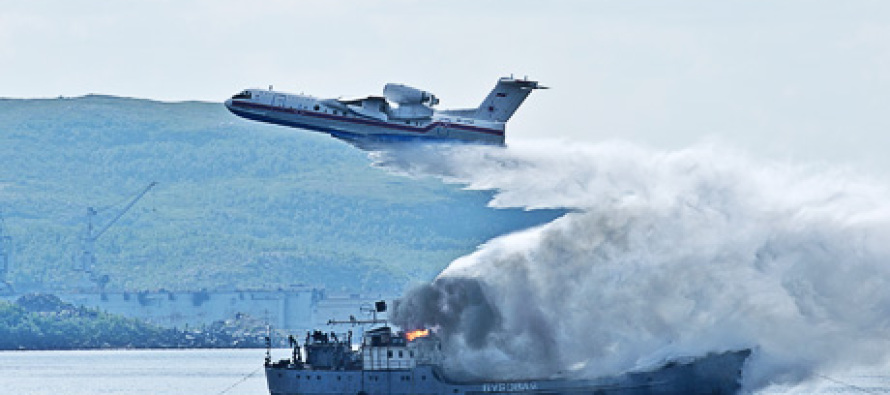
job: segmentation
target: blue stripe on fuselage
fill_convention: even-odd
[[[293,127],[330,134],[333,137],[357,146],[363,149],[367,149],[374,148],[378,144],[407,143],[414,143],[434,141],[440,141],[444,143],[466,143],[469,141],[460,139],[423,136],[418,136],[391,134],[358,134],[291,121],[285,121],[278,118],[273,118],[239,110],[231,107],[228,109],[235,114],[247,119],[279,125]],[[476,143],[498,145],[503,144],[499,142],[481,140],[475,140]]]
[[[228,109],[235,114],[241,117],[253,120],[258,121],[280,125],[305,129],[320,132],[332,134],[336,133],[340,133],[340,131],[334,129],[321,127],[314,125],[312,125],[270,117],[260,115],[255,113],[238,110],[233,106]]]
[[[421,133],[426,134],[438,126],[453,129],[462,129],[468,131],[493,135],[498,136],[504,136],[504,131],[478,127],[457,123],[445,123],[437,121],[429,124],[423,127],[417,127],[363,118],[358,118],[348,117],[310,111],[306,111],[289,108],[285,108],[250,102],[233,100],[230,110],[235,112],[234,107],[239,106],[263,110],[294,114],[302,116],[306,116],[370,126],[375,126],[405,131],[415,133]],[[264,122],[283,124],[290,125],[284,121],[278,122],[276,118],[268,117]],[[322,130],[317,127],[308,127],[312,130],[327,131]]]

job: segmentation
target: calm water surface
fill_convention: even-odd
[[[215,395],[223,393],[233,395],[268,395],[262,366],[265,350],[254,349],[250,350],[102,350],[78,351],[0,351],[0,394],[38,394],[97,395],[101,394],[156,395]],[[272,353],[283,358],[288,355],[287,349]]]
[[[105,350],[83,351],[0,351],[0,394],[28,395],[33,394],[99,395],[114,394],[141,395],[268,395],[262,367],[265,350]],[[855,373],[832,378],[842,380],[843,384],[816,377],[811,382],[791,388],[771,388],[760,391],[758,395],[792,394],[890,394],[890,373],[882,369],[878,371]],[[287,358],[289,350],[273,350],[273,359]]]

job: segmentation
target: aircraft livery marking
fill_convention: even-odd
[[[470,131],[495,135],[499,136],[503,136],[504,132],[502,131],[455,123],[434,122],[429,124],[424,127],[417,127],[367,119],[346,117],[310,111],[299,110],[291,108],[285,108],[263,104],[239,101],[233,101],[232,105],[263,110],[290,113],[303,116],[309,116],[347,122],[397,129],[409,132],[418,133],[428,133],[435,128],[439,126],[455,129],[462,129]]]

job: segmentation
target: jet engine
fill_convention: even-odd
[[[429,106],[433,106],[439,103],[439,100],[431,93],[414,88],[399,84],[391,83],[387,83],[384,88],[383,94],[385,98],[400,105],[408,105],[425,104]]]

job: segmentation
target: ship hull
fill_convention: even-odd
[[[643,372],[633,372],[620,375],[588,380],[555,379],[511,381],[479,381],[469,382],[452,380],[444,376],[435,366],[419,365],[411,369],[375,370],[314,370],[284,365],[273,365],[265,368],[270,395],[520,395],[575,395],[586,394],[590,395],[699,394],[736,394],[740,389],[741,371],[750,351],[745,350],[710,355],[685,363],[670,363],[656,370]]]

